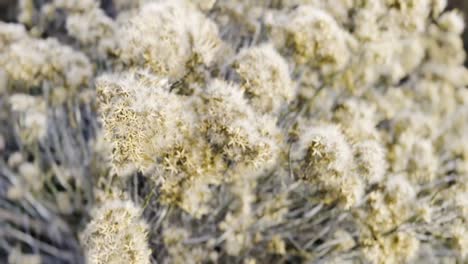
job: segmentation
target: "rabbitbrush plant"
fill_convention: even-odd
[[[260,0],[113,0],[105,4],[90,0],[20,1],[16,22],[0,24],[0,261],[11,263],[93,263],[97,264],[194,263],[466,263],[468,256],[468,78],[462,39],[464,19],[457,10],[446,10],[446,0]]]

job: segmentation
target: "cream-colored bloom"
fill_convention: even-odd
[[[201,126],[201,131],[204,136],[213,149],[217,150],[224,160],[232,165],[246,165],[258,168],[266,168],[270,166],[275,162],[278,152],[279,143],[281,143],[279,131],[273,118],[255,113],[248,103],[239,87],[219,80],[214,80],[206,89],[202,97],[201,103],[197,108],[200,118]]]
[[[149,80],[137,72],[123,74],[123,76],[113,75],[102,76],[97,82],[100,106],[106,139],[113,145],[112,161],[115,168],[123,174],[133,167],[143,170],[150,168],[165,151],[183,141],[185,135],[189,133],[193,118],[188,110],[189,104],[182,98],[168,92],[168,80],[164,78],[154,78]]]
[[[375,183],[380,181],[384,178],[387,167],[387,164],[385,154],[385,150],[382,145],[375,141],[371,140],[360,142],[353,146],[353,149],[357,165],[358,174],[362,177],[369,183]]]
[[[308,64],[319,69],[330,70],[339,70],[343,68],[348,61],[350,56],[347,44],[347,35],[340,27],[333,17],[326,12],[312,6],[301,5],[285,17],[279,17],[272,21],[273,32],[272,33],[272,38],[276,44],[281,48],[291,47],[293,51],[295,61],[300,64]]]
[[[137,264],[141,264],[150,263],[150,257],[151,251],[148,246],[147,236],[148,232],[148,226],[141,218],[141,209],[130,201],[112,200],[108,200],[93,211],[91,221],[81,235],[81,241],[84,247],[87,261],[91,264],[122,264],[126,263]]]
[[[236,58],[235,63],[235,68],[241,79],[241,86],[246,96],[254,107],[256,109],[262,112],[276,114],[286,104],[292,100],[295,93],[295,87],[291,80],[287,63],[276,51],[272,45],[263,45],[262,46],[254,47],[241,51]]]
[[[9,101],[13,112],[17,114],[18,119],[17,120],[18,127],[20,131],[18,131],[21,137],[26,143],[30,143],[35,142],[45,137],[47,130],[47,106],[45,101],[40,97],[36,97],[25,94],[15,94],[10,96]]]
[[[352,171],[353,162],[353,157],[351,147],[338,126],[329,124],[322,124],[322,125],[303,127],[301,131],[301,135],[298,142],[294,143],[290,153],[292,170],[297,177],[315,185],[324,192],[329,199],[341,201],[346,207],[352,206],[359,202],[364,192],[364,184],[362,179]]]
[[[45,39],[36,39],[24,34],[24,30],[20,27],[13,27],[6,24],[0,24],[0,30],[7,34],[0,36],[0,39],[4,39],[6,47],[0,49],[0,64],[7,74],[10,81],[18,82],[28,90],[36,86],[40,86],[44,85],[65,87],[72,91],[88,84],[93,74],[90,62],[84,54],[60,43],[55,39],[51,38]]]
[[[465,27],[465,23],[463,17],[463,15],[458,11],[455,10],[453,11],[446,12],[439,18],[438,22],[441,27],[449,32],[454,33],[458,35],[462,34]]]
[[[138,65],[149,65],[155,73],[169,78],[176,79],[184,77],[190,69],[190,63],[199,64],[208,66],[215,60],[221,41],[218,37],[218,30],[216,25],[188,2],[181,0],[175,1],[165,1],[150,3],[146,4],[140,8],[139,14],[132,18],[128,25],[122,30],[120,40],[121,52],[120,57],[126,62]]]

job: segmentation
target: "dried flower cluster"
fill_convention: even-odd
[[[461,35],[465,27],[462,15],[456,10],[447,10],[446,0],[290,0],[286,1],[214,0],[114,0],[107,3],[90,0],[58,0],[44,1],[19,0],[17,23],[0,23],[0,103],[0,177],[0,219],[6,223],[0,227],[0,260],[4,254],[10,263],[174,263],[465,263],[468,257],[468,76]],[[18,224],[18,219],[27,219],[26,224]]]
[[[93,264],[108,263],[137,263],[142,264],[149,263],[149,257],[151,253],[148,247],[147,240],[147,226],[140,218],[141,210],[134,205],[131,201],[108,200],[92,214],[92,220],[83,232],[81,240],[87,252],[87,263]]]

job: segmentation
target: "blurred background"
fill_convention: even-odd
[[[0,20],[10,22],[15,21],[17,5],[20,0],[0,0]],[[463,12],[465,16],[465,20],[468,25],[468,0],[448,0],[448,8],[452,9],[456,8]],[[106,11],[111,17],[113,12],[112,7],[112,0],[95,0],[100,1],[101,5]],[[465,47],[468,52],[468,30],[465,29],[464,37]],[[44,2],[47,2],[47,0],[35,0],[34,2],[39,6]],[[464,64],[468,65],[468,59]]]
[[[20,0],[0,0],[0,20],[10,22],[15,21],[17,5]],[[448,8],[451,9],[457,8],[466,15],[464,20],[468,22],[468,0],[448,0]],[[113,12],[112,7],[112,0],[95,0],[100,1],[101,5],[106,11],[111,17]],[[465,50],[468,50],[468,30],[465,30],[464,36],[465,46]],[[47,0],[35,0],[34,2],[39,6],[44,2],[47,2]],[[468,61],[464,64],[468,65]]]

